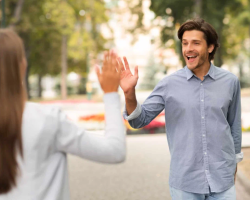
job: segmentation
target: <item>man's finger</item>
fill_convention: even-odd
[[[125,71],[126,69],[124,66],[124,65],[121,58],[119,57],[117,58],[121,71]]]
[[[116,69],[118,73],[121,73],[122,69],[122,67],[119,63],[117,56],[116,58],[116,67],[117,65]]]
[[[123,58],[125,64],[126,70],[130,70],[130,68],[126,57],[123,57]]]

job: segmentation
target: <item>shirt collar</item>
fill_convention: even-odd
[[[208,75],[213,79],[215,80],[215,67],[211,62],[210,67],[210,68],[207,74],[206,73],[206,77]],[[187,80],[191,79],[194,75],[195,76],[193,72],[186,66],[185,67]]]

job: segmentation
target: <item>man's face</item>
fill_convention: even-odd
[[[186,62],[187,67],[191,70],[194,70],[205,65],[209,63],[209,58],[208,60],[209,55],[213,50],[214,46],[212,45],[208,48],[207,43],[204,37],[204,33],[201,31],[196,30],[192,30],[190,31],[185,31],[182,38],[182,53]]]

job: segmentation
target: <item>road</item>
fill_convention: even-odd
[[[69,156],[69,166],[70,180],[71,196],[72,200],[77,200],[81,199],[88,200],[161,200],[170,200],[168,184],[168,177],[170,158],[167,142],[165,135],[161,134],[162,135],[154,135],[128,136],[127,141],[127,158],[125,163],[116,165],[108,165],[100,164],[80,159],[74,156]]]
[[[83,160],[77,157],[69,155],[69,165],[70,181],[71,199],[74,200],[149,200],[170,200],[168,181],[169,175],[170,156],[168,148],[167,141],[165,134],[158,134],[154,135],[133,135],[127,137],[127,159],[125,163],[114,165],[106,165]],[[237,191],[237,200],[249,200],[250,196],[246,192],[244,188],[238,180],[236,185]]]

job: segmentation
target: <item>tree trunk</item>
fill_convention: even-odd
[[[61,64],[62,68],[61,77],[61,95],[62,99],[66,99],[67,97],[67,36],[63,35],[62,38],[62,47]]]
[[[37,81],[38,87],[38,97],[41,98],[42,96],[42,89],[43,91],[42,84],[42,75],[40,74],[38,74],[38,83]]]
[[[14,13],[13,19],[14,19],[12,23],[11,23],[9,27],[12,29],[15,29],[16,24],[21,20],[21,15],[24,2],[24,0],[18,0],[18,3],[17,1],[16,7]]]

